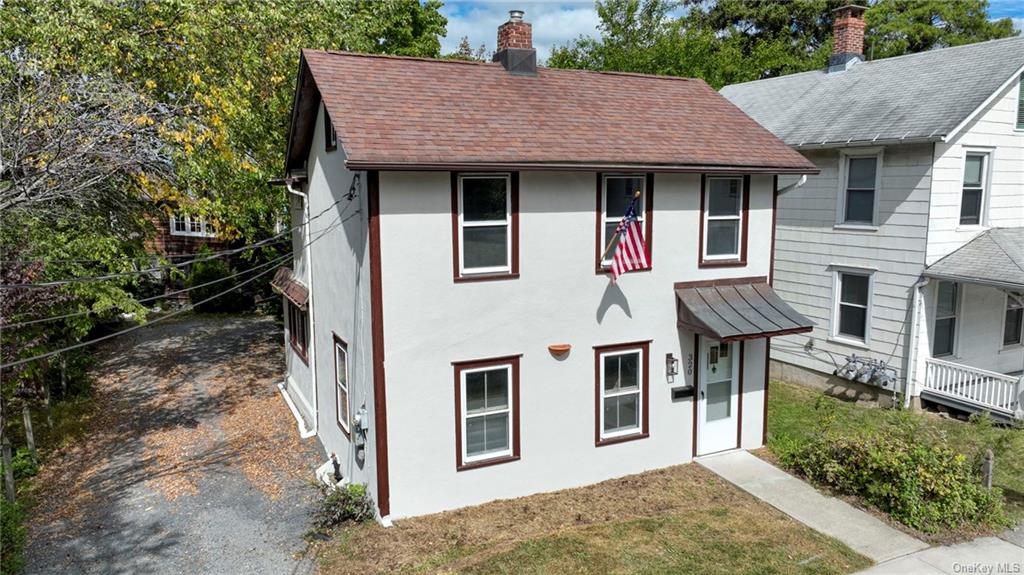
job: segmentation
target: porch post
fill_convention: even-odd
[[[1024,420],[1024,373],[1018,379],[1016,385],[1015,394],[1016,400],[1015,417],[1019,420]]]

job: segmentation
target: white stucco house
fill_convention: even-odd
[[[1024,111],[1024,38],[1012,38],[863,62],[863,10],[847,8],[836,19],[836,52],[829,70],[808,72],[725,87],[721,93],[817,166],[820,171],[779,199],[774,289],[817,325],[811,333],[772,339],[773,373],[784,378],[842,376],[904,392],[905,401],[918,397],[968,411],[988,411],[1001,418],[1022,417],[1024,354]]]
[[[810,322],[784,303],[770,287],[777,177],[815,173],[818,169],[700,80],[538,68],[529,25],[516,13],[498,32],[498,51],[492,63],[311,51],[302,52],[287,158],[286,183],[296,225],[294,268],[281,270],[275,281],[287,305],[287,379],[282,386],[306,434],[317,436],[326,454],[335,453],[345,479],[369,485],[382,521],[574,486],[690,461],[701,454],[763,445],[769,337],[810,330]],[[625,274],[612,283],[602,253],[636,191],[650,268]]]

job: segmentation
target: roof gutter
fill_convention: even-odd
[[[927,277],[941,280],[964,283],[970,283],[988,286],[1006,290],[1012,290],[1017,291],[1024,290],[1024,284],[977,278],[952,274],[948,274],[932,272],[925,270],[923,275]]]
[[[896,138],[865,140],[829,141],[817,143],[803,143],[789,144],[794,150],[810,150],[839,148],[862,147],[893,145],[902,145],[932,143],[944,141],[944,137],[939,135],[932,136],[908,138]]]
[[[382,162],[350,160],[344,163],[349,170],[358,171],[367,170],[390,171],[483,171],[506,170],[567,171],[636,171],[670,173],[711,173],[734,174],[779,174],[812,175],[820,173],[818,168],[755,166],[687,165],[597,163],[543,162],[532,163],[526,162],[454,162],[450,163],[440,162]]]

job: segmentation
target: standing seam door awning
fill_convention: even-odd
[[[294,278],[291,268],[283,267],[278,269],[270,284],[273,290],[281,294],[303,311],[307,310],[309,294],[308,289],[300,282]]]
[[[815,324],[783,301],[767,283],[747,283],[705,287],[677,288],[678,325],[695,332],[725,342],[810,332]]]

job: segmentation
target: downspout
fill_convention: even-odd
[[[314,294],[312,277],[311,242],[304,239],[302,248],[304,261],[309,283],[308,310],[310,335],[309,340],[309,361],[313,391],[313,402],[312,425],[311,429],[306,429],[304,421],[290,397],[282,388],[281,390],[298,423],[300,438],[308,438],[317,435],[319,415],[318,404],[318,388],[316,362],[316,348],[314,302]],[[287,192],[301,198],[303,203],[303,230],[309,232],[310,220],[309,198],[307,193],[295,188],[292,179],[286,179],[285,186]],[[304,237],[311,238],[311,233],[307,233]]]
[[[921,291],[930,282],[930,278],[923,278],[912,286],[912,293],[910,343],[907,366],[904,376],[904,389],[903,408],[909,408],[911,403],[911,395],[914,391],[917,368],[916,364],[918,347],[918,339],[920,328],[919,314],[923,297]]]

